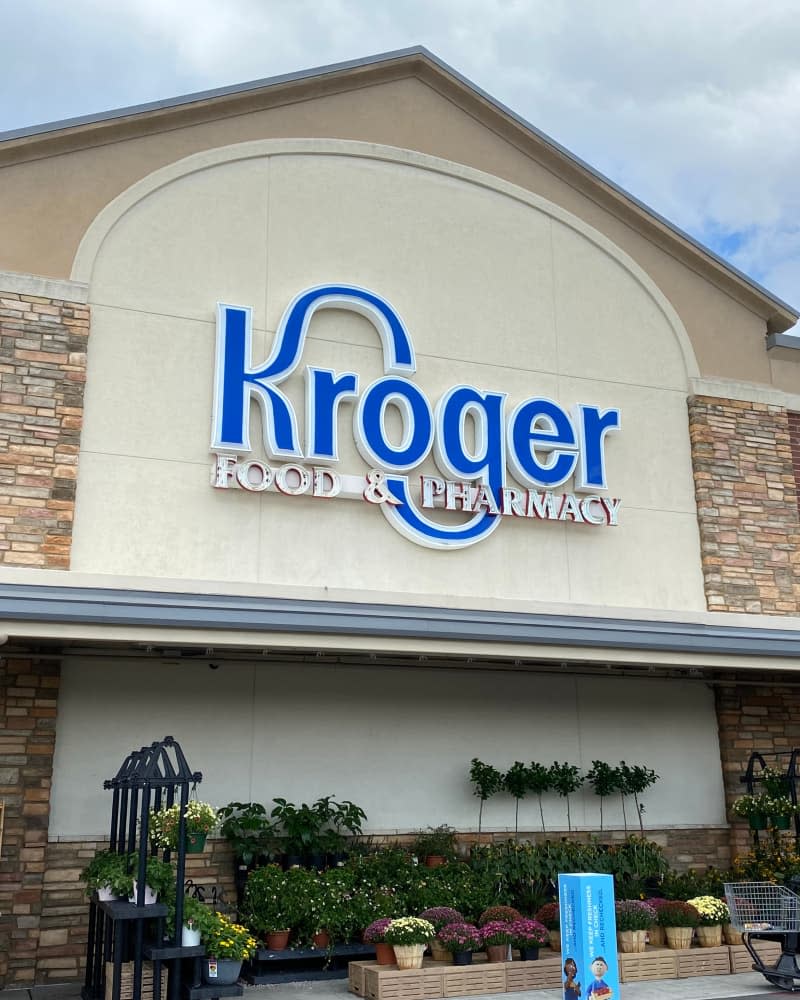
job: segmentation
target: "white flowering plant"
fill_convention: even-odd
[[[436,936],[436,929],[430,921],[416,917],[402,917],[394,920],[390,923],[385,932],[384,939],[389,945],[401,945],[426,944]]]
[[[710,895],[704,895],[688,900],[689,905],[693,906],[700,915],[700,926],[713,926],[730,922],[730,915],[729,910],[725,902]]]
[[[159,846],[177,850],[177,842],[180,817],[180,805],[177,803],[172,806],[155,811],[151,810],[149,814],[149,828],[150,838]],[[190,799],[184,811],[186,835],[209,834],[217,824],[217,811],[208,803]]]

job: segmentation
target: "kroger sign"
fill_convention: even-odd
[[[216,355],[211,449],[216,454],[211,483],[219,489],[275,490],[289,496],[355,496],[379,506],[392,526],[415,543],[435,548],[457,548],[474,544],[495,531],[506,516],[583,522],[592,525],[617,525],[620,501],[599,494],[606,489],[605,437],[620,427],[620,410],[578,403],[569,412],[552,400],[535,395],[509,409],[505,394],[458,383],[433,403],[413,380],[417,367],[411,336],[393,307],[379,295],[358,287],[334,284],[309,288],[295,297],[281,319],[269,356],[260,364],[252,358],[252,310],[247,307],[218,304]],[[301,438],[297,414],[279,386],[298,369],[311,320],[316,312],[331,308],[355,311],[374,325],[382,347],[385,375],[362,388],[358,373],[305,366],[304,434]],[[339,461],[340,410],[344,402],[352,406],[352,430],[357,448],[370,470],[363,476],[346,475],[334,469]],[[271,462],[281,463],[277,468],[247,457],[251,452],[251,398],[260,404],[264,448]],[[417,474],[418,497],[412,496],[409,475],[432,454],[441,476]],[[401,440],[392,440],[385,417],[390,406],[401,414]],[[446,513],[433,519],[426,510],[461,511],[457,519]],[[554,492],[570,479],[574,492]]]

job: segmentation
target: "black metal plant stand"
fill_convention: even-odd
[[[129,857],[130,869],[138,881],[136,901],[91,902],[85,979],[82,994],[83,1000],[142,1000],[143,960],[152,961],[152,1000],[161,1000],[162,966],[168,967],[169,1000],[177,1000],[181,995],[182,962],[194,959],[193,981],[185,991],[192,1000],[200,1000],[204,996],[241,995],[241,987],[201,987],[199,973],[203,947],[181,947],[185,870],[185,812],[191,789],[202,780],[202,773],[191,771],[179,744],[171,736],[133,752],[126,758],[115,777],[103,783],[113,794],[110,833],[111,850]],[[181,807],[176,855],[174,897],[175,920],[171,941],[165,938],[167,906],[164,902],[144,905],[147,857],[162,854],[164,861],[171,861],[171,851],[151,844],[149,834],[149,812],[177,804]],[[123,966],[132,962],[132,983],[123,991]]]
[[[750,755],[745,773],[739,780],[746,786],[747,794],[751,795],[755,794],[756,786],[762,781],[761,772],[768,766],[765,758],[774,759],[773,768],[779,770],[783,769],[783,761],[787,761],[784,776],[786,792],[796,808],[798,804],[797,784],[799,776],[797,766],[800,755],[800,748],[795,748],[791,750],[766,753],[754,752]],[[800,852],[800,816],[796,810],[794,816],[794,832],[795,850]],[[757,848],[760,842],[758,830],[752,830],[754,843]]]

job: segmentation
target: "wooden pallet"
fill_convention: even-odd
[[[677,978],[686,978],[710,975],[727,975],[731,971],[729,946],[724,945],[719,947],[682,949],[674,951],[677,958]]]
[[[626,983],[667,979],[673,979],[678,977],[678,964],[675,950],[655,947],[647,947],[646,951],[641,953],[623,953],[618,956],[620,981]]]
[[[752,970],[753,961],[751,956],[744,945],[729,946],[731,973],[744,973]],[[780,943],[760,940],[755,940],[753,946],[765,965],[772,966],[776,964],[781,953]]]
[[[513,992],[557,988],[562,987],[563,973],[561,959],[556,957],[531,961],[506,963],[506,992]]]
[[[364,996],[370,1000],[436,1000],[444,996],[443,967],[437,963],[436,967],[426,966],[419,970],[399,970],[393,966],[379,966],[364,968]]]
[[[370,967],[377,966],[378,963],[374,961],[356,961],[348,963],[348,990],[361,998],[365,996],[365,968]]]
[[[133,996],[134,970],[134,962],[122,963],[120,991],[120,1000],[132,1000]],[[153,994],[153,966],[151,962],[145,960],[142,964],[141,977],[141,1000],[152,1000]],[[113,986],[114,966],[112,962],[105,962],[105,1000],[112,1000]],[[166,1000],[167,994],[167,967],[164,963],[161,968],[161,994],[162,1000]]]

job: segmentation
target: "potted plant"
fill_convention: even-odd
[[[250,875],[245,888],[240,916],[256,931],[263,936],[270,950],[282,950],[287,947],[294,914],[287,891],[287,874],[276,863],[254,870]]]
[[[767,817],[767,826],[775,830],[790,830],[791,819],[798,809],[787,795],[781,796],[768,796],[763,799]]]
[[[258,863],[266,863],[271,859],[275,846],[274,824],[270,820],[263,804],[251,802],[231,802],[219,810],[217,815],[220,822],[220,833],[231,846],[234,858],[234,874],[237,897],[237,905],[241,905],[248,872]]]
[[[490,922],[496,922],[498,921],[508,923],[521,919],[522,915],[519,911],[513,907],[502,905],[495,905],[487,908],[480,914],[477,925],[481,928]]]
[[[417,969],[422,967],[423,954],[426,946],[435,936],[435,929],[430,922],[417,917],[403,917],[393,920],[385,931],[385,939],[394,949],[398,969]]]
[[[420,831],[417,835],[412,848],[413,853],[423,860],[427,867],[438,867],[447,860],[452,860],[455,856],[456,834],[455,829],[445,824],[434,827],[429,827],[427,832]]]
[[[658,922],[658,913],[661,907],[670,901],[660,897],[652,897],[647,899],[648,905],[653,909],[655,916],[654,921],[647,930],[647,934],[648,944],[655,947],[664,947],[666,943],[666,937],[663,929]]]
[[[768,797],[762,794],[752,795],[747,794],[740,797],[732,803],[731,810],[736,816],[747,820],[751,829],[759,830],[767,828],[767,814],[766,810]]]
[[[640,830],[640,835],[644,836],[643,822],[644,804],[639,801],[639,796],[659,779],[659,775],[653,770],[641,765],[628,766],[623,759],[617,769],[619,780],[618,786],[622,796],[623,810],[624,815],[624,809],[625,795],[633,794]],[[625,825],[627,831],[627,823],[625,818]]]
[[[99,901],[106,901],[121,897],[126,899],[132,891],[132,876],[128,870],[128,856],[109,850],[98,851],[81,873],[81,878],[86,884],[86,893],[90,896],[95,891]]]
[[[418,916],[432,923],[436,931],[437,935],[430,943],[432,958],[437,961],[449,961],[450,953],[438,940],[438,932],[443,926],[456,922],[463,922],[465,918],[462,913],[450,907],[432,907],[422,911]]]
[[[692,906],[683,901],[669,900],[657,909],[658,924],[664,928],[667,946],[672,949],[686,949],[690,947],[694,929],[700,924],[700,917],[698,911]]]
[[[232,985],[238,980],[243,961],[255,954],[258,943],[245,926],[233,922],[223,915],[214,911],[209,911],[210,915],[203,923],[201,931],[202,942],[208,956],[203,963],[203,979],[209,985]]]
[[[568,828],[571,832],[571,821],[569,796],[582,786],[584,779],[580,773],[579,767],[566,762],[562,763],[554,762],[550,769],[551,788],[566,800]]]
[[[621,778],[619,769],[599,760],[593,760],[591,769],[587,773],[586,778],[593,788],[595,793],[600,799],[600,830],[602,833],[604,820],[603,810],[604,798],[620,790],[620,784]]]
[[[549,767],[536,761],[532,761],[528,768],[528,776],[529,790],[537,795],[541,822],[543,832],[545,832],[545,825],[542,799],[542,795],[552,789],[552,781]]]
[[[726,944],[732,946],[743,945],[743,935],[741,930],[739,930],[732,925],[730,911],[726,901],[720,899],[720,902],[724,908],[724,913],[722,925],[723,937]]]
[[[184,836],[186,853],[200,853],[204,850],[206,838],[218,823],[217,811],[208,803],[190,799],[184,810]],[[178,849],[178,841],[180,818],[180,804],[175,802],[172,806],[149,812],[149,832],[151,840],[158,846],[174,850]]]
[[[379,918],[368,925],[363,934],[363,942],[375,946],[377,964],[382,965],[395,965],[395,955],[392,946],[386,942],[386,931],[394,918]]]
[[[183,900],[183,913],[180,940],[181,947],[198,947],[201,942],[202,929],[211,917],[214,911],[194,897],[186,895]]]
[[[490,921],[480,928],[482,942],[489,962],[501,962],[508,961],[510,957],[510,948],[512,937],[511,924],[503,921]]]
[[[473,953],[482,949],[483,945],[480,930],[475,926],[462,920],[447,924],[438,930],[438,939],[445,950],[452,955],[453,965],[471,965]]]
[[[525,961],[537,960],[539,956],[539,949],[547,944],[549,940],[549,932],[539,920],[525,918],[521,918],[510,923],[511,942],[512,948],[518,949],[520,960]]]
[[[472,758],[469,777],[474,787],[473,791],[475,796],[479,797],[480,801],[478,824],[478,836],[480,840],[482,821],[482,814],[484,803],[492,796],[501,790],[503,786],[503,776],[501,772],[491,765],[482,762],[477,758]]]
[[[549,932],[550,946],[554,951],[561,951],[560,917],[559,904],[553,901],[544,904],[535,914],[535,918],[545,926]]]
[[[154,856],[148,856],[146,861],[145,878],[145,885],[140,887],[136,876],[137,868],[137,861],[134,855],[130,855],[134,874],[131,893],[128,901],[142,905],[156,904],[160,895],[163,901],[168,901],[175,889],[175,873],[170,864]]]
[[[615,903],[616,924],[619,949],[622,953],[638,953],[646,951],[647,933],[649,929],[656,921],[657,917],[656,910],[646,902],[635,900],[622,900]]]
[[[687,900],[688,904],[696,909],[699,915],[699,922],[697,926],[697,936],[698,944],[702,947],[719,947],[722,943],[722,924],[729,920],[729,912],[726,904],[711,895],[703,895]]]
[[[302,864],[313,856],[316,863],[324,855],[321,841],[323,829],[331,817],[330,798],[322,799],[311,805],[304,803],[298,806],[283,798],[273,798],[275,805],[270,814],[272,818],[276,819],[282,831],[285,857],[285,864],[287,868]]]

